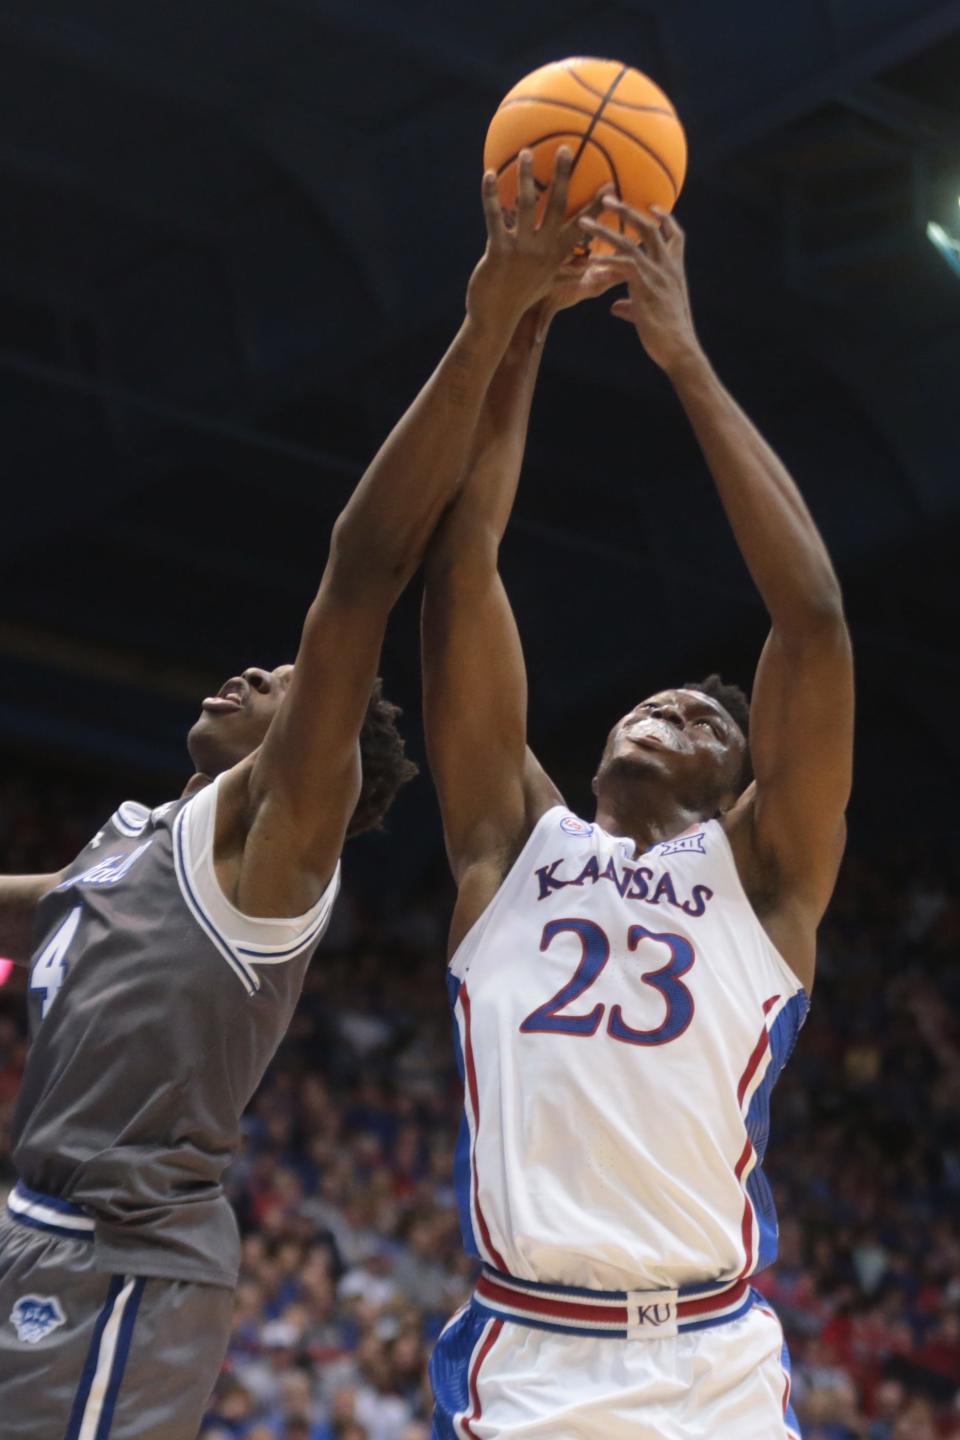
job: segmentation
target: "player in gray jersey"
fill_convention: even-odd
[[[9,1440],[193,1440],[225,1350],[238,1265],[238,1230],[220,1182],[238,1141],[240,1118],[291,1019],[309,959],[325,928],[339,883],[339,857],[344,838],[378,822],[410,770],[375,678],[386,620],[459,483],[488,385],[522,315],[543,298],[580,232],[564,214],[571,155],[563,155],[542,226],[510,229],[499,212],[494,176],[484,177],[487,248],[471,279],[464,322],[439,366],[376,456],[337,522],[319,591],[308,612],[295,664],[272,671],[250,668],[206,699],[187,743],[195,771],[180,798],[153,810],[124,802],[71,865],[60,874],[0,879],[0,947],[28,966],[32,1043],[14,1122],[14,1161],[19,1177],[0,1225],[0,1432]]]

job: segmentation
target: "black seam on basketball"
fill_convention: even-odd
[[[617,166],[615,162],[604,146],[595,138],[590,138],[588,142],[601,153],[608,167],[617,198],[623,199]],[[581,236],[581,247],[586,242],[582,254],[589,255],[592,247],[592,242],[588,236]],[[625,224],[622,216],[617,216],[617,222],[621,236],[625,233]],[[578,245],[578,251],[582,248]]]
[[[556,139],[569,139],[577,142],[581,137],[579,132],[570,132],[562,131],[547,132],[538,136],[532,142],[526,142],[522,148],[529,149],[546,141]],[[499,178],[510,166],[518,161],[520,151],[512,153],[497,169],[496,173]],[[550,188],[548,184],[544,189]]]
[[[579,161],[596,125],[602,116],[603,110],[629,67],[623,65],[611,83],[606,93],[597,107],[572,162],[570,169],[571,177]]]
[[[640,112],[647,112],[663,114],[671,118],[678,118],[674,109],[663,106],[640,104],[618,98],[614,103],[620,107]],[[565,72],[590,94],[598,98],[602,98],[602,92],[587,82],[574,70],[570,68]]]
[[[518,105],[548,104],[573,111],[591,118],[595,118],[595,111],[587,106],[580,106],[571,101],[557,99],[539,94],[530,96],[517,96],[504,101],[498,111]]]
[[[658,165],[669,180],[676,200],[680,190],[671,171],[664,160],[646,143],[627,129],[605,116],[598,110],[584,135],[571,167],[571,174],[582,153],[584,141],[591,137],[596,124],[599,120],[643,149]],[[542,96],[527,97],[516,97],[504,103],[500,108],[523,104],[529,105],[547,104],[579,114],[590,113],[571,102],[550,99]],[[564,132],[552,132],[526,142],[523,148],[529,148]],[[516,159],[518,151],[496,172],[500,174]]]

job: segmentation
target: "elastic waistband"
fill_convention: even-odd
[[[71,1238],[92,1240],[94,1236],[94,1220],[80,1207],[68,1201],[32,1190],[19,1180],[7,1197],[7,1210],[14,1220],[35,1229]]]
[[[668,1291],[598,1291],[520,1280],[485,1266],[476,1286],[474,1304],[500,1318],[551,1331],[633,1339],[667,1339],[679,1333],[709,1328],[736,1320],[750,1309],[755,1299],[748,1279],[725,1283],[683,1287]]]

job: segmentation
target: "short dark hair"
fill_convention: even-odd
[[[700,682],[687,682],[682,688],[705,694],[722,705],[741,730],[747,743],[739,783],[740,793],[752,782],[754,775],[749,745],[750,702],[745,692],[737,685],[725,682],[718,673],[713,673]]]
[[[380,828],[401,787],[417,775],[418,767],[405,755],[405,745],[396,723],[402,709],[383,697],[382,681],[379,677],[374,685],[359,736],[362,772],[362,785],[359,799],[347,830],[347,839]]]

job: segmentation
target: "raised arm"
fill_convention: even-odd
[[[524,658],[514,616],[498,570],[498,550],[513,503],[522,460],[531,402],[543,346],[534,338],[539,320],[532,312],[523,319],[491,385],[477,433],[473,457],[465,484],[434,538],[426,558],[422,622],[424,720],[428,759],[440,802],[448,855],[459,893],[451,943],[455,945],[488,903],[540,813],[554,801],[555,792],[526,750],[527,685]]]
[[[719,381],[699,344],[692,323],[683,264],[684,236],[676,222],[662,214],[660,226],[614,201],[609,207],[629,216],[643,234],[642,248],[588,219],[584,228],[606,235],[619,249],[630,294],[612,310],[634,324],[648,354],[668,375],[699,442],[742,555],[770,617],[771,629],[757,669],[751,705],[750,746],[757,786],[731,816],[731,834],[741,867],[756,882],[757,892],[773,896],[778,934],[803,980],[813,980],[813,934],[832,893],[845,839],[844,815],[851,788],[853,732],[853,673],[851,649],[838,580],[814,521],[787,470]]]
[[[450,940],[453,948],[488,903],[539,816],[561,797],[526,745],[527,684],[523,653],[513,613],[498,570],[498,551],[514,502],[525,446],[531,404],[547,329],[556,311],[607,290],[619,278],[602,266],[565,269],[548,297],[523,317],[493,379],[482,412],[469,465],[461,490],[431,543],[426,560],[422,629],[425,727],[430,767],[439,795],[449,858],[459,893]],[[533,204],[529,192],[521,202]]]
[[[522,314],[543,296],[580,230],[564,217],[571,158],[569,150],[560,155],[543,225],[508,228],[500,211],[495,175],[484,176],[483,199],[487,228],[487,248],[469,283],[465,320],[443,360],[375,457],[335,526],[327,565],[304,627],[289,690],[247,775],[234,780],[234,810],[243,816],[246,832],[235,895],[238,905],[255,913],[286,913],[308,907],[331,878],[361,787],[358,737],[374,681],[388,614],[421,560],[426,544],[462,478],[487,388]]]
[[[0,876],[0,956],[13,960],[17,965],[29,965],[32,951],[36,909],[41,899],[61,881],[62,872],[48,874],[13,876]]]

